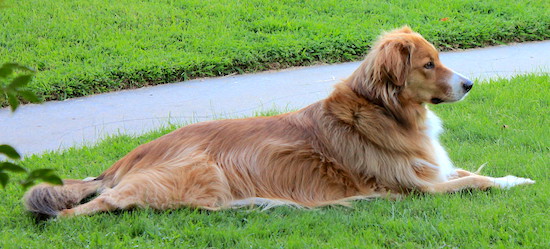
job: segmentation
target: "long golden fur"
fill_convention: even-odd
[[[277,205],[288,204],[310,207],[345,203],[349,200],[376,197],[397,197],[415,190],[431,193],[451,192],[466,188],[485,189],[491,187],[510,187],[515,185],[533,183],[530,179],[512,177],[492,178],[454,168],[437,139],[437,117],[426,108],[426,103],[454,102],[462,99],[473,85],[470,81],[442,65],[435,48],[418,34],[406,27],[382,35],[359,68],[347,79],[337,85],[329,97],[298,111],[277,116],[203,122],[186,126],[137,148],[118,161],[98,177],[90,181],[66,180],[64,186],[39,185],[30,190],[25,197],[26,207],[32,212],[53,216],[70,216],[137,207],[150,207],[156,209],[169,209],[187,206],[215,210],[249,204]],[[80,205],[82,199],[97,192],[99,197]]]

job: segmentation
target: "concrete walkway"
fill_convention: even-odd
[[[11,144],[22,154],[27,155],[85,144],[92,144],[109,134],[119,133],[130,134],[140,134],[170,122],[198,121],[226,117],[240,117],[252,115],[256,111],[272,109],[295,109],[303,107],[327,96],[335,83],[351,74],[358,66],[359,62],[331,65],[324,65],[253,74],[194,80],[185,82],[104,94],[55,102],[49,102],[39,105],[26,105],[21,107],[12,115],[8,108],[0,109],[0,144]],[[511,76],[531,72],[550,72],[550,41],[544,41],[455,52],[441,53],[441,60],[447,66],[473,79],[482,79]]]

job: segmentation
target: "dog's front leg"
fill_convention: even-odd
[[[459,178],[453,179],[445,182],[437,183],[427,186],[422,187],[421,189],[423,192],[434,193],[446,193],[459,191],[465,189],[479,189],[483,190],[492,187],[496,187],[506,189],[519,185],[532,184],[536,182],[527,178],[523,178],[509,175],[504,177],[495,178],[486,176],[477,175],[473,173],[465,171],[462,171],[458,174],[463,175]]]

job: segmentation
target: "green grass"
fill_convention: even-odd
[[[449,248],[544,248],[550,246],[550,189],[548,169],[550,150],[550,89],[548,85],[550,74],[539,76],[524,76],[477,85],[465,101],[459,103],[432,107],[445,122],[446,131],[442,139],[456,165],[471,170],[488,161],[484,174],[498,176],[510,174],[536,179],[536,185],[518,187],[508,190],[473,191],[439,196],[416,195],[397,202],[384,200],[354,202],[354,208],[334,207],[307,210],[279,207],[263,212],[256,209],[245,209],[210,212],[186,208],[163,212],[148,210],[139,210],[97,214],[93,216],[49,221],[38,224],[25,212],[19,200],[23,193],[19,186],[12,184],[0,193],[0,248],[127,248],[131,247],[156,248],[317,248],[363,248],[368,247]],[[98,175],[112,163],[138,145],[151,140],[176,128],[169,128],[137,137],[119,136],[112,137],[95,146],[71,149],[28,158],[21,163],[28,167],[54,167],[63,177],[80,178]]]
[[[45,100],[57,100],[103,92],[179,81],[199,77],[223,75],[317,63],[329,63],[361,59],[371,43],[381,32],[408,24],[441,49],[468,48],[517,41],[543,40],[550,38],[550,2],[546,0],[521,1],[515,0],[440,0],[436,1],[408,0],[387,1],[367,0],[254,1],[204,0],[177,1],[173,0],[146,1],[128,0],[117,1],[95,0],[82,1],[72,0],[45,1],[41,0],[18,1],[6,0],[7,8],[0,10],[0,62],[16,62],[33,67],[39,71],[30,88]]]

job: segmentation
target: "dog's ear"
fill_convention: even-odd
[[[377,52],[375,56],[373,68],[375,74],[374,76],[380,80],[386,82],[390,82],[397,86],[403,86],[410,71],[411,65],[411,59],[414,48],[414,44],[403,37],[396,35],[395,31],[385,36],[378,45]]]

